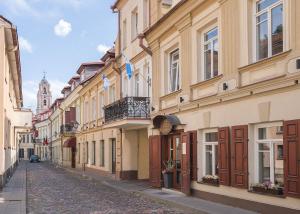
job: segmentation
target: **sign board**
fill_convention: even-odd
[[[167,135],[171,132],[173,127],[170,121],[166,119],[164,119],[161,123],[160,127],[159,129],[162,135]]]

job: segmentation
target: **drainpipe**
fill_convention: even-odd
[[[123,169],[122,164],[123,166],[122,162],[123,164],[122,153],[122,144],[123,136],[122,138],[123,131],[121,127],[120,130],[120,158],[121,156],[120,165],[120,176],[122,173]]]
[[[61,137],[61,155],[62,161],[61,162],[62,168],[63,166],[63,138],[62,134],[59,135],[61,135],[60,139]],[[62,127],[63,123],[63,110],[59,105],[58,108],[62,111],[61,120],[61,126],[60,129]]]
[[[50,144],[50,160],[52,164],[52,136],[53,138],[52,133],[53,133],[52,130],[52,121],[50,117],[48,118],[50,122],[50,141],[51,139]]]
[[[150,48],[145,46],[143,42],[144,37],[145,38],[144,34],[139,34],[138,37],[139,41],[139,45],[148,55],[152,56],[152,52]]]

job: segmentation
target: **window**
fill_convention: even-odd
[[[47,94],[47,91],[45,87],[43,89],[43,94]]]
[[[144,0],[143,3],[144,12],[143,17],[144,21],[143,19],[144,23],[142,24],[144,25],[144,29],[147,29],[145,28],[149,27],[149,0]]]
[[[176,50],[170,53],[170,60],[169,77],[169,81],[170,83],[169,88],[170,92],[173,92],[179,90],[180,88],[179,81],[180,83],[179,64],[179,49],[176,49]]]
[[[87,123],[88,121],[88,119],[89,105],[87,100],[84,105],[84,123]]]
[[[104,167],[104,151],[105,146],[104,142],[105,144],[104,140],[101,140],[100,143],[100,166],[103,167]]]
[[[256,2],[256,12],[255,19],[256,27],[256,60],[260,60],[265,58],[270,57],[283,51],[283,5],[281,0],[261,0]]]
[[[138,97],[139,95],[139,73],[136,73],[134,77],[134,95]]]
[[[103,110],[105,102],[104,104],[104,94],[102,91],[99,96],[100,96],[99,99],[99,105],[100,117],[102,118],[104,115],[104,110]]]
[[[110,103],[116,102],[115,101],[115,86],[114,85],[110,87],[109,90],[109,99]]]
[[[92,119],[94,122],[97,118],[97,112],[96,108],[97,110],[96,103],[96,97],[93,97],[92,100],[92,115],[93,115]]]
[[[45,99],[43,102],[44,106],[48,105],[47,104],[47,101]]]
[[[23,149],[19,149],[19,158],[24,158],[24,149],[22,148]]]
[[[219,54],[218,45],[218,29],[217,27],[213,29],[204,34],[204,60],[204,80],[207,80],[212,78],[218,75],[218,52]]]
[[[122,39],[123,37],[122,44],[124,50],[127,46],[127,23],[126,18],[123,22],[123,30],[122,31],[123,35]]]
[[[283,135],[278,133],[277,131],[281,125],[270,124],[272,125],[266,125],[256,128],[256,159],[255,157],[256,163],[256,182],[259,183],[270,182],[273,184],[283,186],[284,179],[284,175],[283,150]]]
[[[138,13],[137,8],[132,12],[131,17],[131,39],[133,40],[137,37],[138,33]]]
[[[218,132],[214,131],[209,131],[211,132],[204,132],[203,139],[204,152],[203,157],[204,158],[203,163],[203,167],[204,171],[203,174],[206,175],[218,175]]]

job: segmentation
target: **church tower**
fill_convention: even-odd
[[[50,89],[50,85],[46,79],[45,74],[44,76],[40,83],[39,84],[39,88],[37,96],[37,105],[36,114],[39,114],[49,109],[51,105],[52,99],[52,97]]]

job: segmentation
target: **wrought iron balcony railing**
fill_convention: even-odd
[[[107,123],[118,120],[129,119],[150,119],[150,101],[149,97],[125,97],[109,105],[104,107],[104,113],[105,123]]]
[[[74,135],[76,132],[76,127],[75,129],[74,124],[63,124],[65,125],[61,125],[60,130],[60,134],[63,135]]]

